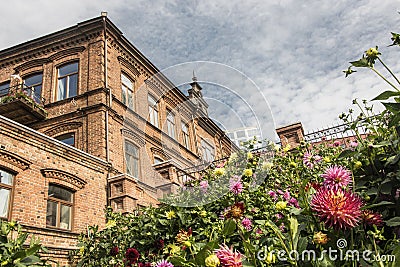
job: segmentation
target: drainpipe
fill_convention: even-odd
[[[105,117],[105,122],[106,154],[106,160],[109,164],[110,163],[109,148],[109,110],[111,109],[112,101],[112,94],[111,89],[108,88],[108,67],[107,46],[107,38],[106,33],[107,29],[106,26],[107,12],[101,12],[101,15],[103,19],[103,24],[104,46],[104,52],[103,50],[104,56],[104,86],[105,90],[108,90],[109,94],[108,93],[108,98]],[[107,205],[108,207],[111,203],[109,201],[110,196],[111,192],[110,187],[108,181],[110,177],[110,174],[111,170],[109,169],[107,173],[106,193]]]

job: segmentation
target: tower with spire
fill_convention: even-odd
[[[190,83],[191,87],[192,88],[188,89],[189,98],[196,107],[204,113],[204,115],[208,116],[208,106],[209,106],[204,99],[201,90],[202,92],[202,88],[199,84],[195,75],[194,69],[193,72],[192,83]]]

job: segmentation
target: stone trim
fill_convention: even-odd
[[[60,133],[65,132],[72,131],[77,129],[82,126],[82,122],[66,122],[59,125],[53,127],[43,132],[45,134],[52,137],[55,136]]]
[[[122,65],[131,71],[136,77],[140,76],[140,72],[135,65],[131,64],[132,63],[128,61],[128,60],[121,56],[118,56],[117,58],[121,65]]]
[[[48,179],[53,179],[62,181],[72,185],[75,188],[76,187],[80,189],[84,188],[84,187],[87,183],[87,182],[80,178],[72,174],[60,170],[48,168],[49,169],[41,169],[41,171],[44,177]]]
[[[30,161],[23,158],[11,152],[7,151],[2,148],[0,148],[0,160],[2,160],[11,164],[23,170],[27,170],[32,163]]]
[[[135,132],[128,129],[123,129],[121,130],[124,137],[127,137],[136,142],[141,147],[145,145],[145,140],[136,133]]]

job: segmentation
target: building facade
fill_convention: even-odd
[[[202,89],[195,79],[188,85],[188,94],[183,93],[129,42],[118,28],[104,15],[78,24],[72,27],[0,51],[0,215],[2,219],[19,221],[27,230],[39,237],[50,250],[48,257],[59,259],[64,265],[68,250],[75,248],[77,235],[85,230],[88,224],[104,225],[104,208],[108,205],[121,212],[130,212],[141,206],[158,203],[157,199],[167,193],[173,192],[183,182],[178,179],[177,171],[205,162],[229,156],[235,146],[225,134],[207,115],[207,105],[202,96]]]

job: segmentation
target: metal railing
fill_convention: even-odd
[[[37,104],[43,107],[45,103],[45,99],[41,96],[41,89],[40,91],[36,90],[34,86],[28,86],[25,84],[21,84],[14,86],[0,89],[0,101],[1,103],[1,99],[8,98],[17,98],[22,95],[31,99]]]

